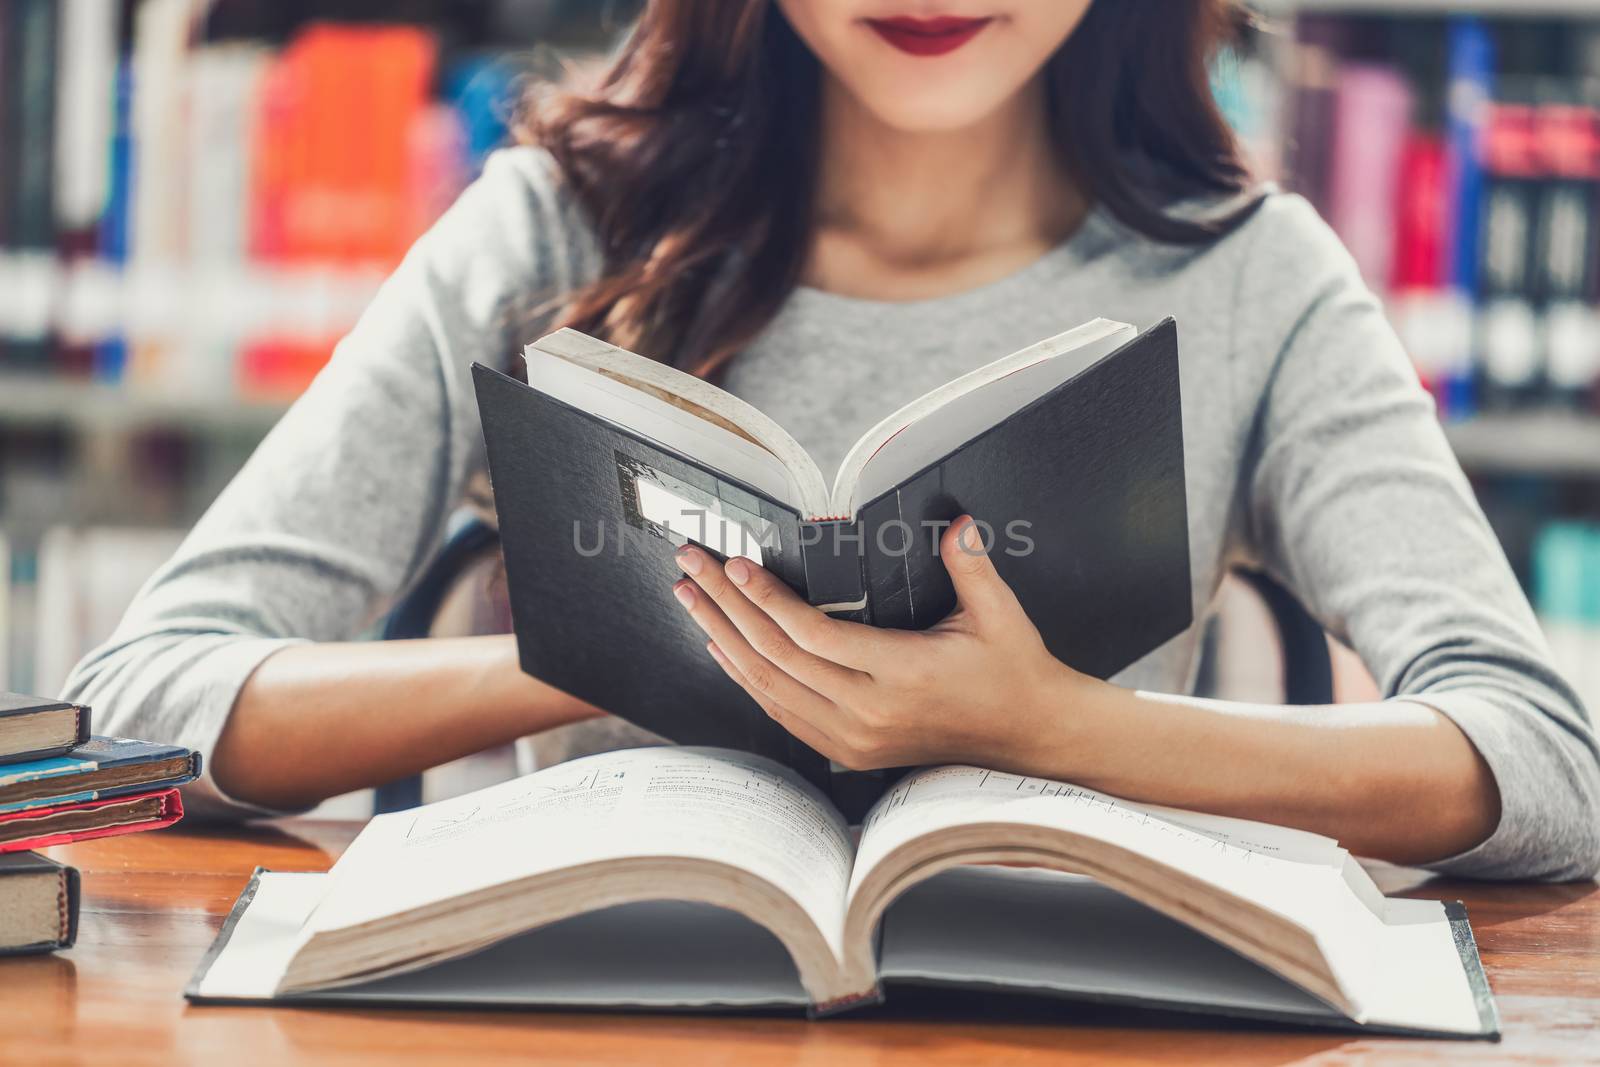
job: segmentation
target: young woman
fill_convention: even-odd
[[[1590,720],[1562,678],[1382,310],[1333,236],[1302,199],[1254,187],[1208,91],[1207,63],[1233,12],[1220,0],[655,0],[596,92],[544,100],[531,121],[529,145],[504,151],[406,259],[320,375],[134,605],[116,635],[78,668],[69,686],[109,730],[188,744],[209,758],[197,805],[236,814],[288,809],[600,713],[521,675],[509,636],[408,643],[352,643],[419,575],[484,461],[468,365],[505,358],[543,330],[564,323],[711,375],[788,426],[824,465],[884,412],[974,366],[1100,314],[1144,326],[1170,314],[1180,323],[1195,615],[1203,615],[1228,567],[1247,562],[1275,574],[1368,664],[1388,700],[1333,707],[1244,706],[1182,697],[1197,655],[1194,630],[1104,683],[1052,660],[1014,598],[959,524],[942,543],[960,607],[930,633],[871,630],[822,617],[756,567],[684,551],[678,597],[709,637],[708,652],[779,722],[824,753],[854,768],[958,760],[1073,781],[1130,798],[1294,825],[1335,836],[1360,853],[1489,877],[1586,877],[1600,867],[1600,761]]]

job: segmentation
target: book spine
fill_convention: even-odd
[[[1450,272],[1452,285],[1475,296],[1478,282],[1478,248],[1485,177],[1483,158],[1487,117],[1492,98],[1495,57],[1493,38],[1480,18],[1464,17],[1453,20],[1449,33],[1450,58],[1447,125],[1450,145],[1450,169],[1453,182],[1453,224],[1451,236]]]
[[[1592,268],[1597,169],[1596,112],[1574,100],[1544,104],[1539,110],[1537,139],[1546,179],[1542,187],[1534,239],[1536,272],[1531,279],[1536,306],[1540,309],[1546,380],[1553,397],[1580,406],[1600,371],[1600,343],[1595,339],[1596,315],[1589,301],[1593,286]]]
[[[63,0],[60,4],[55,110],[55,145],[54,206],[56,221],[56,247],[64,277],[62,283],[64,295],[55,355],[57,371],[73,377],[87,377],[94,365],[94,340],[78,328],[83,320],[97,321],[106,309],[99,307],[85,314],[73,305],[86,302],[85,293],[93,290],[72,280],[92,265],[98,246],[98,223],[106,207],[110,166],[110,147],[113,123],[119,5],[111,0]]]
[[[1391,287],[1394,252],[1394,210],[1399,194],[1400,161],[1406,144],[1413,101],[1410,86],[1397,70],[1377,64],[1348,64],[1338,74],[1335,145],[1329,191],[1330,221],[1359,265],[1363,277],[1374,290],[1382,293]]]
[[[1293,187],[1310,201],[1325,218],[1330,210],[1329,182],[1332,136],[1335,125],[1337,71],[1342,33],[1340,20],[1331,17],[1312,15],[1297,20],[1295,48],[1296,56],[1291,108],[1294,135],[1289,144],[1285,164],[1285,172]]]
[[[1501,102],[1492,109],[1486,144],[1488,182],[1484,196],[1480,243],[1479,287],[1482,297],[1479,331],[1484,400],[1487,406],[1513,405],[1525,401],[1542,376],[1538,324],[1531,297],[1539,181],[1534,132],[1535,110],[1528,104]]]
[[[105,209],[98,226],[100,257],[120,272],[127,262],[132,188],[132,165],[131,101],[133,89],[132,63],[127,55],[118,58],[114,74],[113,129],[108,158],[107,195]],[[119,382],[123,375],[127,358],[127,339],[118,332],[101,338],[95,346],[92,358],[92,376],[100,381]]]
[[[1449,419],[1471,415],[1477,404],[1470,323],[1479,297],[1478,280],[1479,247],[1485,182],[1484,141],[1493,92],[1496,58],[1494,38],[1482,19],[1465,15],[1451,20],[1448,42],[1448,85],[1446,111],[1452,215],[1449,226],[1449,278],[1464,325],[1459,335],[1463,343],[1452,345],[1435,386],[1442,414]]]
[[[9,37],[13,78],[8,90],[16,94],[4,105],[12,111],[11,140],[4,153],[18,161],[14,172],[9,225],[13,244],[23,258],[25,273],[44,283],[27,285],[21,296],[24,306],[17,338],[9,350],[10,362],[21,369],[41,370],[49,359],[51,321],[49,271],[54,259],[54,125],[58,11],[54,0],[14,0]]]
[[[800,539],[808,600],[814,606],[835,617],[854,621],[871,622],[864,568],[864,548],[863,533],[859,522],[843,520],[821,520],[801,524]]]
[[[15,33],[15,0],[0,0],[0,270],[7,270],[12,255],[11,190],[15,183],[20,154],[14,142],[12,104],[17,95],[14,83],[14,61],[11,54],[13,37]],[[9,351],[13,329],[10,315],[0,308],[0,373],[10,364]]]

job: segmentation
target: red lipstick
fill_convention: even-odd
[[[948,16],[926,18],[898,17],[866,20],[867,24],[893,47],[913,56],[937,56],[949,53],[963,46],[985,28],[993,19],[986,17],[976,18]]]

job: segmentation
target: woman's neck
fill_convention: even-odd
[[[866,299],[909,300],[934,298],[992,282],[1025,266],[1069,236],[1081,222],[1087,207],[1049,142],[1042,91],[1036,83],[978,125],[957,130],[926,132],[899,131],[882,124],[838,83],[825,77],[822,92],[822,131],[816,230],[804,277],[806,285]]]

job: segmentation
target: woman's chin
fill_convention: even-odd
[[[956,84],[874,93],[870,95],[857,94],[857,99],[876,120],[888,129],[909,134],[927,134],[953,132],[972,128],[993,116],[1013,96],[1014,86],[1002,91],[985,92]]]

